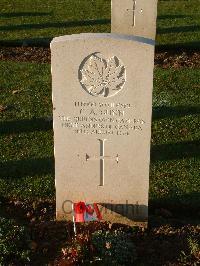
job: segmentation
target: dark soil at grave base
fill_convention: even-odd
[[[51,59],[50,50],[49,48],[39,47],[0,47],[0,60],[6,61],[6,60],[18,62],[33,62],[46,63],[50,63]],[[175,50],[176,51],[160,52],[156,52],[155,57],[155,66],[165,68],[173,68],[190,67],[188,68],[200,67],[200,51],[182,50],[177,51]]]
[[[200,250],[194,255],[189,255],[188,246],[188,237],[191,236],[200,241],[200,225],[197,223],[190,224],[186,221],[174,217],[173,213],[167,210],[161,209],[154,210],[155,215],[151,215],[149,221],[149,228],[145,229],[139,228],[133,232],[133,229],[124,225],[93,222],[87,224],[77,224],[77,235],[81,234],[91,235],[91,233],[97,230],[108,230],[112,231],[120,228],[127,233],[133,234],[133,240],[135,244],[138,257],[137,263],[134,265],[153,265],[171,266],[180,265],[200,265]],[[30,246],[33,252],[30,265],[47,265],[51,266],[72,265],[81,265],[79,264],[62,264],[59,262],[63,259],[61,251],[62,247],[66,246],[66,243],[71,243],[74,236],[72,222],[68,222],[64,221],[60,222],[55,221],[55,201],[44,201],[40,200],[36,202],[27,202],[15,200],[8,201],[5,199],[1,199],[0,204],[0,209],[1,213],[6,214],[6,218],[14,218],[17,224],[23,224],[29,227],[31,234],[31,242]],[[184,264],[181,260],[181,252],[185,251]]]

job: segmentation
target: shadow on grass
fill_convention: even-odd
[[[49,47],[51,42],[53,38],[53,36],[48,36],[50,37],[36,38],[17,39],[9,40],[0,40],[0,46],[20,47],[21,46],[40,47]],[[200,41],[193,41],[189,42],[178,43],[168,44],[157,44],[156,47],[156,52],[168,52],[170,51],[174,53],[188,51],[186,52],[191,51],[189,52],[199,51],[200,47]]]
[[[24,30],[39,29],[56,28],[69,27],[88,26],[99,25],[110,24],[110,19],[93,19],[95,20],[90,19],[92,20],[76,21],[57,22],[51,22],[40,24],[28,24],[12,25],[0,26],[0,31],[7,31]]]
[[[193,41],[189,42],[176,43],[168,44],[157,44],[156,47],[156,52],[171,52],[175,53],[180,52],[185,52],[186,50],[192,52],[196,51],[199,52],[200,48],[200,41]]]
[[[197,141],[190,141],[174,143],[157,145],[151,147],[151,160],[152,162],[157,161],[165,161],[179,159],[184,159],[194,157],[200,157],[200,140],[195,140]]]
[[[171,19],[186,18],[191,18],[194,16],[184,15],[180,15],[177,14],[173,15],[161,15],[157,17],[157,18],[161,20],[167,19]]]
[[[11,161],[3,162],[5,163],[0,162],[0,170],[1,168],[0,174],[0,178],[4,179],[9,178],[19,178],[28,176],[32,176],[50,174],[54,175],[54,160],[53,156],[48,158],[29,159],[25,159],[17,161]]]
[[[27,16],[27,17],[31,16],[29,17],[42,16],[47,16],[52,15],[52,12],[11,12],[9,13],[2,13],[0,14],[0,18],[7,18],[18,17],[22,17]]]
[[[53,127],[52,122],[46,121],[45,119],[41,118],[37,118],[33,119],[28,119],[12,121],[8,121],[0,122],[0,134],[13,134],[25,132],[43,131],[47,131],[52,129]]]
[[[5,40],[0,40],[0,46],[8,46],[12,47],[21,46],[40,47],[49,47],[51,42],[53,38],[53,35],[52,37],[40,38],[35,38],[23,39]]]
[[[200,26],[198,25],[194,25],[190,26],[186,26],[174,27],[162,28],[158,28],[157,30],[157,34],[163,34],[172,33],[187,32],[193,32],[200,31]]]
[[[54,157],[49,158],[25,159],[17,161],[13,161],[1,162],[0,165],[1,172],[0,173],[0,178],[19,178],[27,176],[33,176],[47,174],[54,174]],[[181,142],[179,143],[165,144],[153,146],[151,149],[151,162],[158,161],[163,161],[170,160],[187,158],[194,157],[200,157],[200,141],[198,140],[196,141]]]
[[[157,120],[170,117],[182,117],[187,115],[191,115],[200,114],[200,107],[198,106],[175,106],[175,107],[159,106],[161,107],[157,107],[153,108],[153,120]]]
[[[185,217],[183,218],[189,217],[187,218],[193,217],[193,223],[195,224],[197,220],[199,223],[200,219],[200,192],[196,192],[184,193],[180,195],[175,195],[169,192],[168,197],[156,199],[150,199],[149,202],[149,211],[151,215],[152,215],[156,214],[156,210],[163,208],[172,212],[174,218],[178,218]]]

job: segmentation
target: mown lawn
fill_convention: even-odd
[[[29,0],[1,0],[0,5],[0,44],[17,44],[48,45],[51,39],[56,36],[70,34],[85,32],[110,32],[110,11],[111,0],[55,0],[57,1],[49,0],[44,1],[38,0],[33,1]],[[199,40],[200,38],[200,0],[177,1],[171,0],[160,0],[158,7],[157,38],[157,43],[159,46],[180,47],[200,48]]]
[[[31,253],[31,265],[46,265],[60,255],[61,247],[72,245],[73,231],[72,225],[53,222],[55,215],[55,188],[51,93],[51,76],[49,64],[0,61],[0,227],[2,234],[0,238],[0,265],[9,264],[8,259],[16,265],[22,265],[20,259],[15,257],[24,257],[22,243]],[[138,236],[134,235],[134,241],[137,247],[139,265],[168,265],[169,261],[178,261],[188,265],[200,259],[199,254],[200,242],[197,224],[200,222],[200,90],[200,69],[196,68],[165,69],[156,67],[154,75],[153,113],[150,176],[149,229]],[[33,0],[0,0],[0,45],[23,45],[48,46],[53,37],[61,35],[88,32],[110,32],[110,0]],[[157,27],[157,46],[165,51],[171,47],[175,53],[178,48],[184,48],[200,49],[200,0],[159,0]],[[81,235],[87,231],[86,227],[79,227]],[[192,246],[187,244],[191,236]],[[25,225],[24,229],[20,226],[17,231],[17,226]],[[123,246],[121,244],[120,257]]]
[[[0,112],[0,195],[6,198],[29,199],[54,199],[53,138],[52,123],[49,118],[52,112],[51,99],[51,85],[50,66],[46,64],[5,62],[0,62],[0,104],[7,107],[6,111]],[[166,70],[157,67],[155,72],[153,104],[152,147],[150,185],[150,205],[160,206],[178,210],[198,211],[200,207],[200,199],[198,195],[200,191],[200,181],[199,177],[200,169],[200,133],[199,129],[200,123],[200,69],[182,69],[176,70],[172,69]]]

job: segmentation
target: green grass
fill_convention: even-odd
[[[170,70],[156,69],[155,76],[153,102],[154,108],[152,130],[152,147],[150,189],[150,197],[153,203],[157,205],[165,206],[173,208],[181,207],[180,211],[186,209],[191,212],[198,211],[200,207],[200,200],[199,196],[200,190],[200,130],[200,69],[192,69]]]
[[[38,0],[33,1],[29,0],[1,0],[0,5],[0,36],[1,44],[9,43],[16,44],[23,44],[25,39],[27,44],[41,45],[48,44],[53,37],[62,35],[86,32],[110,32],[110,26],[111,0],[55,0],[57,1],[49,0],[44,1]],[[199,41],[200,37],[200,0],[181,0],[177,1],[171,0],[160,0],[158,6],[157,41],[158,45],[171,47],[178,46],[192,47],[195,48],[200,47]]]
[[[174,48],[174,46],[181,47],[200,48],[200,0],[160,0],[158,7],[157,40],[159,45],[168,46]]]
[[[0,155],[1,159],[0,186],[0,195],[11,197],[23,197],[25,198],[53,196],[54,190],[53,163],[53,152],[52,126],[45,118],[51,115],[51,88],[50,69],[49,65],[41,64],[23,64],[5,63],[1,62],[0,67],[1,76],[0,85],[1,83],[0,103],[8,107],[8,110],[0,114],[0,131],[2,134],[0,140]],[[17,94],[12,94],[13,90],[22,90]]]
[[[8,109],[0,114],[0,194],[7,198],[35,199],[39,198],[48,199],[54,197],[53,138],[52,125],[45,118],[51,115],[51,89],[50,66],[46,64],[39,64],[4,62],[0,62],[0,81],[1,87],[0,104],[7,105]],[[165,70],[156,68],[155,73],[152,136],[152,147],[150,185],[150,195],[151,203],[157,205],[179,207],[196,210],[200,208],[200,200],[198,194],[200,190],[200,181],[199,177],[200,169],[200,133],[199,129],[200,123],[200,108],[199,104],[200,96],[200,69]],[[23,90],[16,95],[11,92],[19,88]]]

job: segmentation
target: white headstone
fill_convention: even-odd
[[[111,34],[82,34],[55,38],[51,43],[53,89],[55,161],[57,219],[72,218],[71,209],[71,202],[76,203],[82,201],[89,203],[98,203],[102,210],[103,220],[133,224],[137,221],[144,222],[148,219],[148,199],[149,177],[150,146],[152,102],[153,72],[154,43],[148,39],[130,36]]]
[[[112,6],[111,25],[111,29],[112,33],[116,33],[123,34],[141,36],[155,40],[156,30],[157,4],[157,0],[112,0]]]

